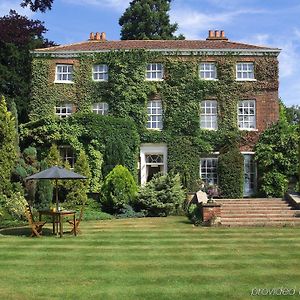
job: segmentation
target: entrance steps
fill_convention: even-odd
[[[279,198],[255,198],[251,199],[216,199],[217,204],[221,204],[221,224],[224,226],[300,226],[300,210],[295,209],[284,200]]]

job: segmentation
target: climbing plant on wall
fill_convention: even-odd
[[[267,89],[278,89],[276,57],[264,56],[256,57],[255,70],[257,82],[236,82],[235,77],[235,65],[239,57],[233,55],[215,56],[218,73],[218,81],[200,80],[198,74],[199,62],[208,59],[204,56],[191,56],[187,58],[177,55],[163,56],[159,53],[140,50],[116,51],[77,56],[74,60],[74,84],[54,84],[54,76],[56,60],[50,57],[35,57],[33,64],[33,84],[31,107],[31,122],[22,128],[23,143],[33,142],[41,146],[55,140],[69,143],[78,151],[92,141],[97,141],[98,147],[93,147],[103,155],[103,175],[107,174],[117,162],[124,164],[136,176],[139,143],[166,143],[168,148],[168,168],[181,173],[185,186],[191,189],[199,175],[199,156],[218,150],[227,143],[229,138],[245,143],[254,136],[256,132],[245,134],[237,129],[237,101],[248,94]],[[200,130],[199,125],[200,102],[205,99],[216,99],[218,104],[218,131]],[[162,100],[163,110],[163,131],[146,130],[147,114],[147,101],[153,98]],[[145,81],[146,64],[152,62],[164,63],[164,81]],[[60,121],[54,117],[54,106],[60,103],[74,103],[77,113],[68,120]],[[92,77],[92,64],[107,64],[109,69],[109,78],[107,82],[93,82]],[[107,102],[109,106],[109,117],[91,115],[91,105],[98,102]],[[123,134],[118,134],[121,128]]]

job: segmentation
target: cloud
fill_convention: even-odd
[[[170,17],[172,22],[177,22],[179,26],[179,32],[184,34],[187,39],[199,39],[201,35],[209,29],[213,29],[217,27],[234,21],[236,17],[242,15],[247,14],[245,15],[261,13],[265,11],[259,10],[243,9],[229,12],[225,12],[213,14],[208,14],[183,7],[176,7],[170,12]]]
[[[74,5],[91,6],[95,6],[95,7],[111,9],[118,11],[124,11],[129,5],[130,0],[62,0],[65,2],[70,3]]]
[[[17,11],[20,15],[24,15],[28,17],[31,17],[35,14],[28,8],[22,8],[20,5],[21,0],[1,0],[0,7],[0,16],[8,15],[11,9]]]

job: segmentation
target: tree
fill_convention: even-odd
[[[39,11],[44,12],[47,10],[51,10],[52,6],[52,4],[54,0],[24,0],[21,2],[21,6],[23,7],[27,7],[28,5],[30,9],[34,12]]]
[[[299,124],[300,120],[300,105],[293,105],[290,107],[285,107],[287,120],[290,124]]]
[[[280,120],[275,124],[263,132],[260,137],[258,142],[255,147],[255,157],[258,162],[259,184],[260,191],[267,196],[271,196],[282,197],[288,187],[288,183],[297,181],[298,174],[299,158],[298,147],[299,137],[298,126],[289,124],[286,117],[284,108],[281,104],[280,116]]]
[[[13,118],[11,113],[7,110],[6,101],[3,95],[0,102],[0,171],[0,194],[6,194],[9,192],[10,182],[11,175],[16,163],[17,155],[17,151],[15,146],[16,134],[15,122]]]
[[[185,39],[181,34],[178,38],[174,34],[178,28],[178,23],[171,24],[168,12],[170,9],[170,2],[173,0],[132,0],[129,6],[119,20],[119,25],[122,26],[121,31],[121,40],[128,40],[133,39],[142,40],[151,39],[149,40],[168,39]]]
[[[47,30],[41,21],[29,19],[27,17],[19,15],[16,11],[11,10],[9,14],[0,18],[0,93],[10,100],[13,99],[16,103],[19,119],[19,121],[24,122],[27,120],[28,101],[30,97],[31,63],[32,60],[30,50],[46,47],[54,44],[43,37],[43,35]]]
[[[83,150],[81,150],[77,159],[74,166],[74,171],[88,178],[85,180],[73,180],[72,182],[71,191],[68,192],[67,199],[68,202],[74,204],[79,204],[81,205],[87,202],[87,194],[89,190],[89,186],[91,175],[90,169],[87,156]]]

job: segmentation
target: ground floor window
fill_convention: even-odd
[[[71,146],[59,146],[60,155],[63,162],[64,163],[68,162],[71,168],[73,169],[75,164],[75,155],[74,151]]]
[[[201,158],[200,163],[200,177],[205,183],[210,184],[217,184],[218,182],[217,165],[218,159],[216,158],[211,158]]]
[[[163,173],[163,174],[167,172],[167,146],[164,144],[142,144],[140,152],[140,180],[141,184],[145,184],[151,180],[155,174],[159,173]]]

